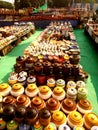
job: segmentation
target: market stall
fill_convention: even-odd
[[[5,55],[9,52],[23,40],[23,37],[28,37],[35,32],[35,27],[33,23],[29,24],[29,23],[24,24],[26,23],[22,24],[16,23],[14,25],[10,26],[5,26],[0,28],[0,55]]]
[[[0,113],[2,117],[1,121],[4,127],[7,126],[7,129],[13,128],[21,130],[26,128],[26,130],[34,129],[34,130],[38,129],[46,130],[50,129],[57,130],[65,129],[65,128],[69,130],[79,128],[89,130],[95,128],[95,126],[98,126],[98,118],[96,114],[92,112],[92,105],[87,98],[88,94],[86,86],[86,82],[88,78],[88,73],[84,71],[82,67],[79,63],[80,59],[80,50],[75,37],[72,26],[70,22],[66,23],[52,22],[24,51],[24,55],[16,58],[16,62],[13,67],[14,67],[14,72],[11,72],[8,79],[8,83],[4,83],[0,84],[0,95],[1,93],[0,101],[2,105],[0,106],[0,110],[2,109],[4,110]]]
[[[98,44],[98,23],[94,21],[89,21],[86,23],[85,30],[89,35],[93,41],[97,44]]]

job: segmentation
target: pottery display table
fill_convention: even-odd
[[[28,37],[32,35],[35,31],[35,28],[33,24],[31,25],[32,24],[28,25],[30,24],[24,24],[26,25],[21,25],[23,26],[19,25],[8,26],[2,27],[0,29],[0,55],[5,55],[9,52],[22,41],[23,37]]]
[[[88,22],[85,27],[85,30],[89,35],[93,41],[97,44],[98,44],[98,23],[93,22],[91,23]]]

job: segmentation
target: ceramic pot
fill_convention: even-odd
[[[71,99],[67,99],[67,98],[63,100],[61,104],[61,108],[62,110],[65,114],[69,114],[71,112],[76,110],[77,109],[76,104],[77,103],[73,100]]]
[[[39,120],[41,124],[41,125],[46,126],[50,123],[51,119],[51,114],[48,109],[44,108],[40,110],[39,113]]]

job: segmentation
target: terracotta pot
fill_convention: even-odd
[[[44,108],[40,110],[39,113],[39,120],[41,124],[41,125],[46,126],[50,123],[51,119],[51,114],[48,109]]]
[[[62,106],[61,105],[62,110],[65,114],[69,114],[71,111],[75,111],[77,109],[76,106],[75,100],[74,102],[72,99],[67,99],[67,98],[63,100],[61,104]]]
[[[25,120],[26,112],[26,108],[23,106],[17,106],[15,109],[15,120],[19,123],[23,122],[24,118]]]
[[[3,106],[8,105],[8,104],[15,105],[16,99],[12,96],[7,96],[3,98]]]
[[[38,112],[36,108],[27,108],[26,113],[26,119],[28,124],[33,126],[38,119]]]
[[[15,115],[15,107],[11,105],[7,105],[3,107],[3,120],[6,121],[10,121],[14,119]]]
[[[34,70],[36,74],[40,74],[42,70],[42,63],[40,62],[36,62],[34,65]]]
[[[60,103],[57,99],[51,98],[49,98],[46,103],[46,106],[49,111],[53,112],[59,110],[60,110]]]

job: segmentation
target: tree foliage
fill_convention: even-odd
[[[85,3],[95,3],[97,1],[98,1],[98,0],[46,0],[48,1],[48,7],[59,7],[57,8],[62,7],[69,7],[67,6],[72,5],[73,1],[75,2],[73,3],[82,3],[80,2]],[[45,0],[15,0],[15,9],[23,8],[32,7],[38,8],[39,7],[45,3]]]
[[[12,3],[4,1],[0,1],[0,8],[14,9],[13,8],[13,7]]]
[[[15,0],[14,6],[15,4],[15,9],[18,9],[30,7],[34,7],[38,8],[40,6],[44,4],[44,0]]]

